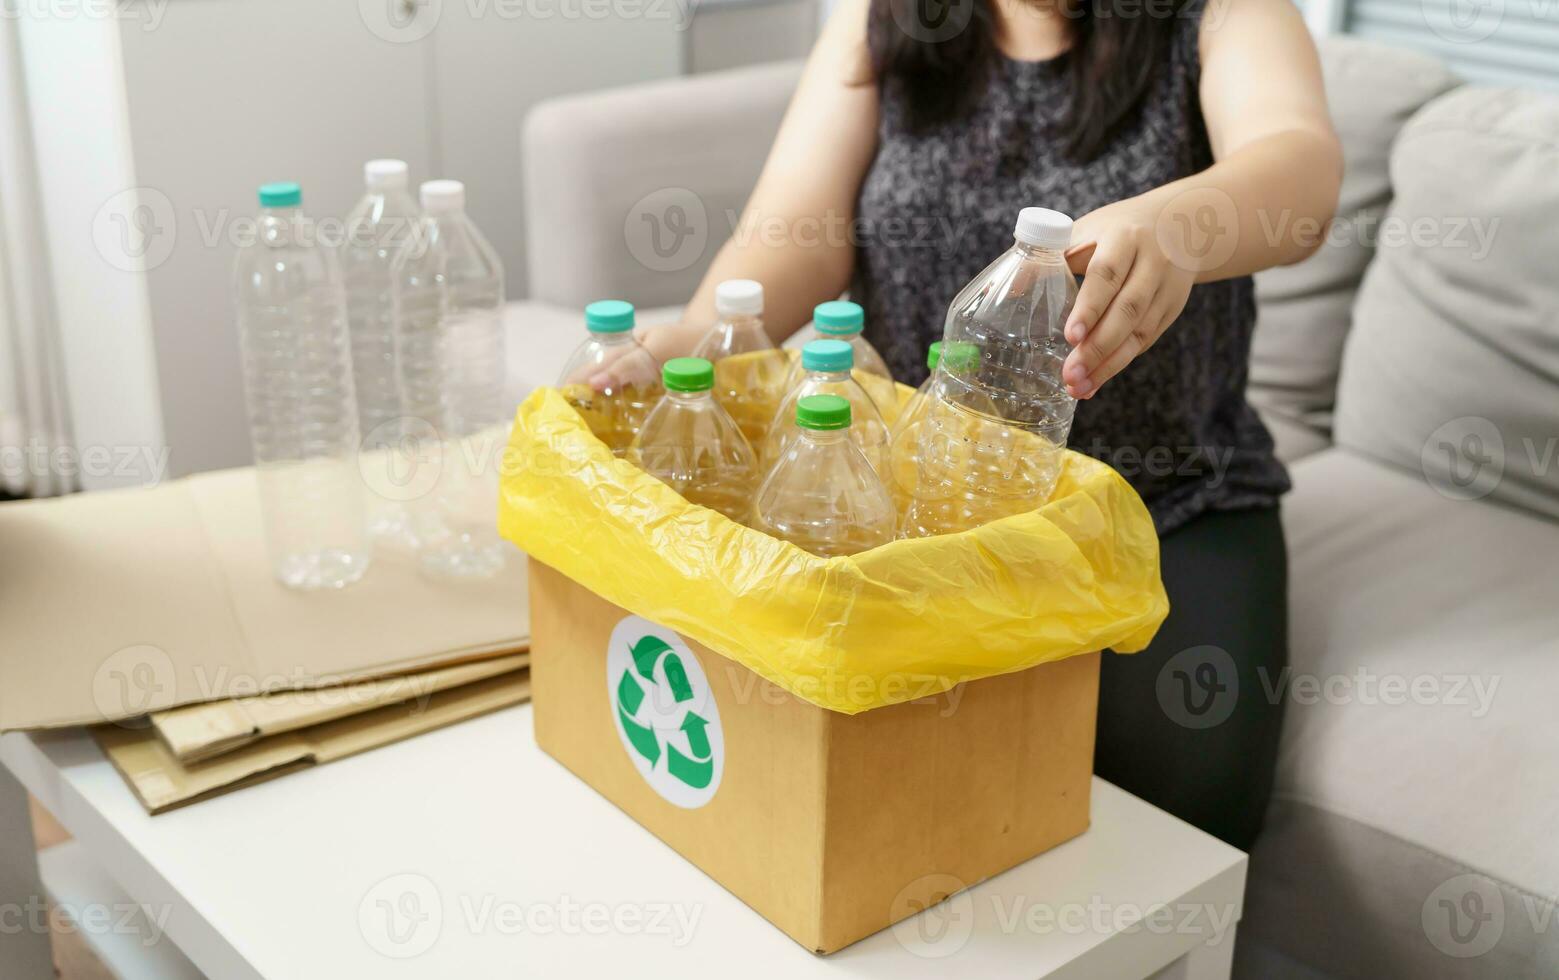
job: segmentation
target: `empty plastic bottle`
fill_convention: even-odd
[[[967,370],[978,364],[979,350],[965,343],[948,349],[939,341],[928,346],[927,365],[932,373],[908,401],[893,426],[890,435],[891,479],[889,486],[902,519],[907,515],[918,489],[920,460],[921,430],[925,418],[934,404],[934,384],[937,370],[945,352],[950,351],[949,370]]]
[[[764,329],[762,319],[764,297],[761,284],[752,280],[728,280],[717,285],[715,299],[718,321],[694,349],[693,355],[710,360],[714,366],[715,378],[714,397],[736,421],[751,445],[760,446],[785,390],[790,366],[784,353],[778,350]]]
[[[267,545],[276,576],[286,586],[302,589],[341,588],[362,578],[372,554],[366,525],[364,484],[358,469],[359,432],[343,286],[335,253],[318,242],[314,227],[301,212],[301,188],[291,182],[260,186],[257,239],[240,249],[235,265],[234,284],[246,397]]]
[[[396,355],[393,265],[399,250],[418,229],[420,213],[407,189],[408,169],[404,160],[378,159],[364,164],[366,194],[348,215],[340,260],[345,283],[354,380],[364,452],[363,465],[369,479],[368,508],[369,528],[376,538],[411,545],[409,518],[394,486],[395,453],[400,450],[402,403]]]
[[[1062,331],[1077,295],[1077,285],[1062,255],[1070,240],[1072,220],[1057,211],[1028,207],[1018,215],[1014,246],[965,286],[949,307],[942,356],[919,420],[918,475],[902,532],[907,536],[921,536],[965,529],[1039,506],[1048,498],[1058,477],[1075,404],[1061,381],[1061,368],[1070,349]],[[946,353],[956,344],[978,352],[978,356],[951,358]]]
[[[715,510],[740,523],[749,519],[758,475],[755,455],[737,424],[713,397],[716,373],[712,364],[705,358],[685,357],[671,359],[663,367],[664,398],[651,410],[627,454],[628,460],[674,489],[688,501]]]
[[[891,374],[879,352],[863,337],[864,311],[858,304],[847,301],[830,301],[815,306],[812,322],[800,332],[797,341],[803,346],[816,340],[839,340],[849,343],[854,353],[854,366],[859,381],[876,403],[880,412],[891,416],[897,404],[897,392],[892,381]],[[803,372],[801,366],[795,365],[786,384],[787,390],[797,385]]]
[[[619,457],[624,456],[650,411],[661,397],[662,390],[654,360],[634,339],[635,311],[632,304],[618,300],[601,300],[589,304],[585,310],[585,323],[589,336],[571,356],[560,377],[559,384],[566,399],[584,418],[591,431]],[[589,382],[605,364],[613,364],[618,376],[627,379],[624,383],[597,392]]]
[[[760,486],[754,503],[752,526],[821,557],[856,554],[893,540],[896,514],[885,486],[848,434],[852,426],[852,403],[836,395],[808,395],[795,404],[793,417],[799,433]]]
[[[852,413],[849,435],[878,474],[886,476],[888,464],[889,431],[875,403],[852,373],[854,351],[849,343],[837,340],[821,340],[808,343],[802,353],[803,376],[782,401],[770,427],[765,447],[764,461],[772,466],[782,456],[789,443],[798,437],[800,429],[796,423],[796,408],[800,400],[810,395],[831,394],[841,396],[851,405]]]
[[[504,567],[506,550],[496,530],[499,459],[508,424],[503,323],[503,270],[495,252],[464,211],[464,184],[455,180],[436,180],[423,183],[419,190],[423,214],[418,231],[397,256],[395,268],[398,359],[407,424],[413,429],[402,440],[420,445],[413,452],[417,461],[436,468],[430,489],[409,502],[420,567],[436,578],[487,578]]]

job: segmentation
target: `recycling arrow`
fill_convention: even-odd
[[[654,681],[653,671],[654,666],[660,655],[671,650],[670,646],[662,640],[652,635],[646,635],[629,648],[639,674],[649,681]]]
[[[680,729],[687,735],[690,750],[696,758],[691,759],[684,755],[673,745],[666,746],[668,772],[692,788],[701,789],[709,785],[713,774],[712,753],[706,730],[707,720],[690,709],[685,716]]]

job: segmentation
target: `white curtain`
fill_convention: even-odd
[[[49,496],[76,490],[74,461],[60,455],[73,452],[59,343],[51,297],[48,262],[43,236],[16,18],[0,16],[0,488],[12,495]]]

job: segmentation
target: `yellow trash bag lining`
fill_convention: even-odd
[[[961,682],[1013,671],[1104,648],[1130,654],[1146,647],[1169,609],[1159,576],[1158,542],[1151,519],[1137,494],[1109,466],[1071,451],[1052,500],[1039,509],[954,535],[898,541],[857,555],[823,559],[693,504],[625,460],[615,459],[555,389],[538,389],[518,409],[503,470],[499,520],[501,533],[530,555],[613,603],[701,643],[815,705],[848,714],[945,691]]]

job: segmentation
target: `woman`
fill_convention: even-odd
[[[1291,0],[952,0],[842,0],[815,48],[744,218],[795,230],[784,242],[769,234],[738,236],[718,256],[680,323],[641,332],[641,341],[660,360],[688,352],[713,320],[713,285],[728,278],[752,278],[767,286],[769,327],[778,341],[806,322],[811,307],[848,289],[867,309],[868,332],[902,382],[919,383],[927,344],[941,336],[947,305],[961,286],[1010,245],[1013,220],[1022,206],[1039,205],[1078,215],[1068,259],[1084,280],[1065,334],[1073,347],[1062,376],[1079,403],[1069,444],[1113,463],[1144,497],[1162,535],[1162,573],[1173,609],[1149,652],[1103,658],[1097,773],[1243,849],[1250,849],[1270,793],[1282,708],[1273,691],[1286,662],[1286,559],[1277,503],[1289,483],[1267,433],[1244,398],[1254,308],[1250,273],[1308,256],[1335,207],[1342,158],[1328,119],[1315,51]]]

